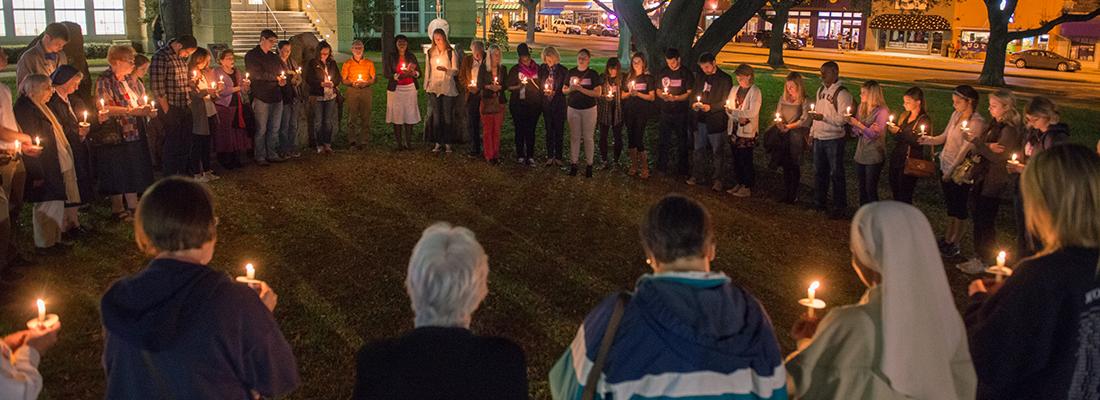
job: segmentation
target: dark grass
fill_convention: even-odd
[[[567,177],[558,169],[517,167],[510,162],[498,168],[454,154],[446,157],[430,155],[422,145],[416,152],[393,152],[389,127],[383,126],[385,97],[380,86],[376,90],[372,144],[367,152],[341,152],[331,157],[309,156],[288,164],[226,172],[223,179],[210,185],[216,195],[221,219],[218,248],[211,267],[237,275],[246,260],[257,264],[259,273],[281,296],[275,315],[295,351],[304,384],[291,398],[326,399],[348,397],[354,381],[354,352],[365,342],[398,334],[412,327],[412,314],[402,286],[407,258],[422,229],[434,221],[448,221],[473,228],[490,256],[490,296],[475,315],[473,329],[482,334],[507,336],[520,343],[527,353],[532,396],[548,399],[547,372],[573,337],[587,310],[612,291],[630,289],[638,276],[648,271],[637,238],[637,225],[647,207],[668,192],[682,192],[702,201],[715,217],[719,255],[713,266],[756,295],[768,310],[785,352],[794,347],[786,332],[802,310],[795,302],[811,279],[824,282],[819,295],[833,305],[857,302],[863,288],[848,266],[848,223],[830,220],[803,207],[772,202],[779,181],[774,172],[764,170],[765,158],[758,152],[759,189],[753,199],[736,199],[662,177],[643,182],[618,172],[598,172],[594,179]],[[141,269],[146,260],[134,247],[132,228],[108,220],[106,204],[98,204],[83,219],[98,228],[97,234],[80,242],[68,256],[39,258],[40,265],[27,270],[25,281],[0,291],[0,333],[15,330],[33,315],[33,298],[44,295],[64,323],[61,342],[45,356],[41,367],[47,381],[44,399],[101,399],[104,391],[98,299],[113,280]],[[945,221],[937,182],[925,180],[919,185],[917,201],[938,231]],[[1074,141],[1095,144],[1097,117],[1091,110],[1067,109],[1062,112],[1075,131]],[[770,116],[783,81],[773,73],[759,73],[757,81],[765,95],[762,113]],[[938,132],[950,114],[949,91],[931,90],[929,105]],[[960,303],[969,277],[948,268],[948,275]],[[1012,243],[1010,207],[1004,207],[1001,220],[1001,243]],[[511,122],[505,121],[501,153],[508,158],[513,154]],[[896,110],[906,85],[889,84],[886,95]],[[19,244],[29,246],[30,221],[24,211]],[[540,127],[537,154],[544,154],[544,132]],[[849,179],[850,203],[856,205],[854,179]],[[803,184],[811,181],[809,165],[804,166]],[[853,93],[858,93],[857,82],[847,82]],[[882,196],[889,198],[883,176]],[[651,130],[648,139],[655,144],[656,132]],[[801,198],[810,198],[808,186]]]

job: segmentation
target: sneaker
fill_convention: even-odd
[[[985,271],[986,266],[978,257],[973,257],[962,263],[956,264],[956,268],[965,273],[970,274],[979,274]]]
[[[290,159],[291,158],[299,158],[303,155],[299,152],[296,151],[289,154]]]
[[[732,193],[731,194],[736,197],[746,198],[751,196],[751,189],[747,187],[741,186],[743,187],[738,188],[738,190]]]
[[[445,153],[447,154],[451,154],[453,152],[451,147],[450,145],[446,145],[445,148]]]
[[[524,158],[517,158],[517,164],[524,165],[526,165],[526,159]]]
[[[435,144],[431,151],[433,153],[439,153],[441,147],[439,144]]]
[[[742,187],[743,189],[743,185],[737,184],[739,185],[736,185],[732,188],[727,190],[727,193],[731,195],[737,195],[734,193],[737,193]]]
[[[317,146],[316,149],[316,153],[318,154],[322,154],[324,151],[324,147],[322,146]]]
[[[585,177],[588,178],[592,178],[593,174],[593,167],[592,165],[588,165],[586,168]]]
[[[533,168],[538,166],[533,158],[528,158],[527,161],[526,165]]]
[[[572,164],[569,169],[568,175],[571,176],[576,176],[578,171],[576,164]]]
[[[208,171],[204,173],[204,175],[208,181],[213,181],[217,180],[221,178],[213,173],[213,171]]]
[[[721,192],[722,190],[722,183],[719,181],[715,181],[713,185],[712,186],[712,190],[714,190],[716,192]]]
[[[698,181],[693,177],[689,179],[686,182],[687,185],[694,186],[698,184]]]

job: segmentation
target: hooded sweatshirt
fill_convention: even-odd
[[[743,289],[731,284],[729,278],[720,273],[691,272],[645,275],[637,282],[635,294],[627,304],[597,388],[597,398],[629,399],[634,398],[657,399],[787,399],[786,374],[770,320],[757,300]],[[571,346],[558,361],[549,376],[554,399],[580,399],[584,390],[584,383],[598,353],[601,341],[618,298],[616,294],[606,298],[587,316]]]
[[[204,266],[170,259],[155,259],[142,272],[115,282],[100,301],[105,331],[104,366],[107,377],[107,398],[200,399],[247,399],[251,389],[266,397],[285,395],[300,384],[295,359],[272,314],[249,286],[235,282],[227,275]]]

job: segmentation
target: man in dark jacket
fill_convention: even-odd
[[[102,319],[105,330],[104,366],[107,377],[107,399],[161,398],[186,399],[251,399],[257,396],[274,397],[287,394],[299,385],[296,361],[272,314],[277,298],[263,281],[245,280],[249,284],[234,282],[228,275],[205,266],[213,256],[216,226],[211,194],[205,187],[187,178],[166,178],[150,188],[139,204],[135,220],[135,233],[141,249],[156,257],[144,270],[114,283],[101,300]]]
[[[692,104],[692,108],[695,112],[697,128],[693,142],[694,158],[692,164],[693,175],[686,183],[693,185],[706,183],[704,161],[708,144],[712,152],[713,171],[711,178],[715,192],[723,190],[723,181],[727,171],[729,148],[729,140],[726,135],[729,119],[724,107],[733,85],[731,76],[718,68],[713,53],[703,53],[699,59],[699,66],[702,74],[695,82],[694,91],[697,95]]]

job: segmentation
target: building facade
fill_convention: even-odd
[[[867,13],[850,0],[811,0],[804,5],[793,7],[790,12],[785,32],[803,39],[808,46],[822,48],[837,48],[842,44],[849,48],[863,49],[866,43],[867,29]],[[758,16],[751,18],[733,40],[748,43],[755,41],[755,37],[758,32],[772,30],[772,24]],[[765,14],[770,17],[775,15],[775,11],[765,7]]]

